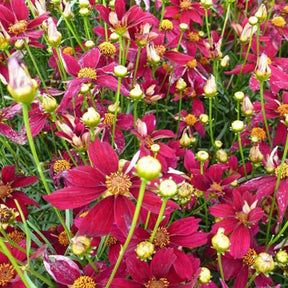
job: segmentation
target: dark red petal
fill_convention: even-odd
[[[97,67],[100,57],[100,53],[99,49],[94,47],[94,48],[89,51],[79,60],[79,65],[80,63],[81,68],[89,67],[94,69]]]
[[[143,261],[141,261],[133,255],[126,260],[127,268],[128,271],[132,278],[138,282],[141,283],[145,284],[146,283],[151,279],[153,275],[150,272],[149,266],[147,262]]]
[[[207,242],[207,238],[208,234],[203,232],[196,232],[194,233],[186,236],[182,235],[178,235],[172,236],[170,237],[171,243],[178,244],[176,245],[181,246],[193,249],[194,248],[199,247],[206,244]]]
[[[199,225],[198,225],[201,220],[193,217],[187,217],[189,218],[180,219],[172,223],[170,227],[168,228],[169,234],[174,235],[188,235],[197,231],[199,227]]]
[[[15,178],[15,166],[13,165],[11,166],[5,166],[2,170],[1,174],[1,178],[3,183],[6,184],[13,181]]]
[[[26,6],[25,0],[12,0],[11,3],[11,7],[16,16],[17,20],[27,20],[29,16],[29,11],[27,5]]]
[[[124,279],[114,279],[110,287],[113,288],[143,288],[143,285],[136,282],[132,280]]]
[[[81,222],[79,229],[80,234],[82,234],[93,237],[107,235],[111,232],[114,219],[114,204],[115,196],[109,196],[96,204],[83,219]]]
[[[77,77],[78,73],[79,72],[81,68],[76,59],[73,57],[67,54],[63,53],[62,56],[67,73],[72,76]]]
[[[230,249],[230,254],[235,258],[242,258],[248,251],[250,247],[250,234],[248,230],[248,228],[243,225],[239,225],[232,233],[230,237],[231,244]]]
[[[176,259],[176,256],[172,248],[165,248],[160,250],[154,255],[152,260],[150,264],[151,274],[157,278],[166,278],[168,274],[171,267]]]
[[[220,205],[216,205],[210,208],[209,210],[211,214],[212,215],[216,217],[225,217],[234,216],[235,214],[235,212],[232,206],[228,204],[218,204]]]
[[[116,153],[110,144],[103,142],[103,143],[98,139],[97,138],[94,142],[89,145],[89,157],[96,168],[103,172],[107,175],[109,175],[113,172],[117,172],[118,170],[118,157]]]
[[[36,182],[37,182],[37,177],[35,176],[26,177],[24,176],[19,176],[21,177],[16,177],[15,181],[13,181],[12,185],[10,186],[14,188],[23,187],[30,185]]]
[[[43,196],[43,198],[53,206],[54,206],[60,209],[72,209],[84,206],[85,205],[89,204],[93,201],[97,199],[103,191],[102,186],[99,190],[99,188],[79,187],[66,187],[68,188],[61,189],[49,195]]]

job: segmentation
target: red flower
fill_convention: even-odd
[[[134,212],[135,207],[132,199],[137,200],[140,186],[140,179],[132,174],[131,167],[126,164],[122,170],[119,169],[119,160],[117,154],[108,143],[101,143],[98,139],[89,145],[89,156],[94,167],[81,166],[67,171],[65,178],[69,183],[69,187],[57,191],[43,198],[60,209],[71,209],[87,205],[97,199],[102,195],[103,199],[93,206],[82,220],[79,226],[79,233],[91,236],[105,235],[110,233],[114,222],[125,236],[129,228]],[[159,212],[162,200],[155,194],[146,190],[143,203],[144,208],[155,213]],[[173,203],[169,202],[170,210]]]
[[[38,180],[36,176],[28,176],[28,177],[20,175],[15,175],[15,166],[5,166],[2,170],[1,174],[0,193],[0,203],[4,204],[10,208],[14,208],[18,211],[17,207],[14,201],[17,200],[25,216],[29,215],[28,214],[28,210],[26,205],[34,205],[38,206],[38,204],[24,193],[18,190],[17,188],[25,187],[34,183]],[[18,215],[19,220],[22,218]]]
[[[5,30],[10,34],[12,42],[14,42],[18,39],[29,39],[29,46],[35,46],[42,47],[44,46],[36,41],[38,39],[43,35],[44,31],[37,29],[42,25],[43,21],[49,17],[47,13],[41,15],[41,16],[37,17],[33,20],[29,20],[29,11],[26,5],[24,0],[11,0],[10,4],[8,8],[0,4],[0,20]]]
[[[227,200],[225,204],[219,204],[214,206],[210,208],[210,212],[213,216],[222,218],[224,219],[213,225],[212,229],[212,233],[216,233],[219,227],[223,227],[225,230],[225,234],[231,234],[230,237],[231,245],[230,250],[230,254],[235,258],[241,258],[247,253],[250,246],[251,238],[253,237],[251,234],[251,227],[255,226],[263,216],[264,214],[261,208],[257,207],[257,198],[248,192],[244,192],[242,196],[237,189],[233,189],[233,202],[228,202]]]

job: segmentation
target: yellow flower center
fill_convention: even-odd
[[[9,222],[11,218],[12,216],[13,218],[13,214],[11,210],[12,209],[10,209],[6,207],[2,208],[0,208],[0,223],[9,223]]]
[[[104,119],[103,123],[109,127],[112,127],[113,126],[114,118],[114,114],[110,113],[105,113],[104,118]]]
[[[278,106],[277,111],[280,115],[280,116],[285,117],[286,114],[288,114],[288,104],[282,104]]]
[[[246,226],[248,223],[247,224],[248,216],[245,212],[241,211],[240,212],[236,212],[236,219],[238,219],[240,223]]]
[[[59,234],[58,238],[58,242],[63,246],[68,246],[70,242],[67,234],[66,231],[63,231]]]
[[[280,16],[276,16],[278,17],[274,17],[271,21],[274,26],[279,28],[283,28],[286,24],[286,22],[284,18]]]
[[[116,47],[111,43],[106,41],[102,43],[98,46],[98,47],[102,56],[108,57],[112,57],[114,56],[116,52]]]
[[[255,137],[256,139],[260,141],[261,140],[265,140],[266,138],[266,134],[265,130],[259,127],[255,127],[257,128],[253,128],[250,135],[251,137]]]
[[[155,143],[151,137],[152,136],[147,135],[149,136],[146,136],[144,141],[145,145],[148,149],[150,149],[152,145],[156,144]]]
[[[65,171],[65,170],[69,170],[71,167],[70,163],[68,161],[64,160],[58,160],[54,163],[53,167],[53,171],[56,173],[59,173]]]
[[[8,232],[8,237],[13,241],[16,243],[18,243],[25,239],[25,234],[22,232],[18,230],[15,230],[13,231],[9,233]]]
[[[170,244],[170,238],[169,233],[166,228],[162,227],[159,227],[157,230],[156,234],[153,240],[153,243],[154,245],[159,247],[162,248]]]
[[[198,33],[193,32],[189,32],[188,37],[189,41],[194,42],[198,42],[200,38],[198,34]]]
[[[196,67],[197,67],[197,60],[196,59],[192,59],[194,60],[189,60],[191,61],[187,62],[186,66],[187,64],[188,68],[193,69]]]
[[[167,31],[172,30],[174,26],[173,27],[173,23],[169,20],[167,19],[163,19],[165,20],[162,20],[161,25],[161,29]]]
[[[116,237],[112,236],[110,236],[108,241],[107,244],[108,247],[115,245],[117,242],[118,241]]]
[[[283,12],[286,14],[288,14],[288,5],[287,5],[283,8]]]
[[[253,249],[249,248],[248,252],[244,255],[242,260],[245,265],[249,266],[253,266],[255,262],[255,259],[257,255],[256,251]]]
[[[157,54],[161,57],[163,57],[166,51],[166,47],[162,45],[156,45],[155,48]]]
[[[72,286],[72,288],[95,288],[96,286],[96,284],[93,278],[89,276],[81,276],[75,280]]]
[[[71,47],[66,47],[63,49],[63,53],[71,56],[73,55],[73,48]]]
[[[0,184],[0,197],[1,199],[10,196],[10,195],[13,191],[12,187],[8,184],[4,185],[5,184]]]
[[[196,116],[192,114],[188,114],[185,118],[185,121],[188,126],[192,126],[197,122],[197,118]]]
[[[180,7],[182,11],[187,10],[189,10],[191,8],[192,2],[191,4],[190,0],[184,0],[180,2]]]
[[[203,65],[208,65],[209,63],[209,59],[203,56],[203,57],[200,58],[200,63]]]
[[[8,284],[13,277],[15,273],[13,266],[7,263],[2,263],[4,264],[0,264],[0,286],[4,287],[7,283]]]
[[[95,69],[88,67],[84,67],[86,68],[83,68],[79,71],[77,76],[79,77],[77,78],[88,78],[94,80],[97,78],[97,73]]]
[[[152,277],[145,285],[144,283],[145,288],[165,288],[169,287],[169,281],[165,278],[161,278],[157,280],[155,277]]]
[[[282,173],[281,174],[280,179],[283,179],[288,177],[288,165],[287,163],[283,163]],[[280,165],[276,167],[275,172],[276,177],[278,177],[279,173],[280,173],[280,169],[281,165]]]
[[[28,24],[26,20],[21,20],[15,23],[15,24],[10,26],[8,29],[9,33],[14,33],[12,34],[18,35],[26,31],[28,27]]]
[[[132,185],[132,183],[129,176],[120,172],[113,172],[115,173],[111,173],[110,176],[106,176],[106,184],[108,192],[112,194],[113,195],[125,195],[129,194],[129,190]]]

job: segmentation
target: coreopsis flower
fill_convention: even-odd
[[[45,13],[39,16],[32,20],[29,20],[29,10],[26,5],[25,0],[12,0],[8,8],[0,4],[0,20],[4,28],[9,34],[11,37],[11,41],[14,42],[19,39],[23,39],[24,40],[29,39],[29,46],[43,47],[44,46],[36,41],[43,35],[44,31],[39,29],[45,19],[46,20],[49,14]]]
[[[128,258],[126,262],[127,269],[132,278],[132,280],[121,278],[115,278],[111,286],[113,288],[144,288],[163,287],[167,288],[178,287],[194,287],[191,280],[198,271],[199,265],[196,259],[190,258],[182,252],[169,248],[164,248],[156,252],[149,264],[139,259],[134,255]],[[189,281],[190,284],[182,286],[183,279]],[[176,273],[172,271],[175,269]]]
[[[240,258],[244,256],[248,251],[250,246],[250,242],[252,238],[252,228],[257,225],[260,220],[264,214],[263,210],[257,206],[258,202],[257,198],[253,195],[246,191],[241,195],[238,189],[234,189],[233,194],[232,203],[231,200],[227,200],[222,204],[217,204],[209,208],[211,215],[223,219],[213,225],[212,230],[214,233],[220,228],[224,228],[225,234],[230,235],[231,246],[230,247],[230,254],[235,258]]]
[[[63,53],[62,52],[62,56],[67,73],[75,79],[69,81],[66,92],[59,106],[58,111],[60,111],[63,109],[67,109],[67,107],[72,98],[75,98],[78,94],[80,90],[83,83],[91,83],[101,87],[105,87],[114,91],[118,90],[117,89],[118,82],[115,77],[112,76],[116,63],[112,63],[108,65],[103,67],[99,67],[100,53],[99,49],[95,47],[84,54],[78,61],[70,55]],[[129,96],[129,92],[122,84],[121,89],[121,94]]]
[[[168,18],[173,18],[177,17],[179,21],[179,23],[185,23],[189,25],[191,20],[196,23],[198,23],[201,27],[203,23],[202,17],[204,17],[205,13],[204,14],[204,9],[202,8],[200,3],[196,3],[189,0],[176,0],[171,3],[173,5],[165,7],[165,17]]]
[[[102,200],[97,203],[89,210],[87,215],[79,218],[79,232],[88,236],[108,235],[112,229],[112,225],[115,223],[122,233],[126,234],[130,227],[135,208],[132,200],[137,199],[140,185],[140,179],[133,174],[132,168],[135,164],[135,159],[130,166],[128,163],[123,167],[119,167],[119,160],[117,154],[109,144],[105,142],[101,143],[97,138],[94,142],[89,145],[89,157],[94,167],[83,166],[79,166],[66,172],[65,178],[68,184],[66,188],[59,190],[43,198],[60,209],[72,209],[85,206],[102,196]],[[159,212],[161,204],[161,199],[154,193],[146,191],[143,202],[144,208],[155,213]],[[173,202],[170,202],[170,206],[173,207]],[[95,222],[95,226],[90,224]]]
[[[28,212],[27,205],[34,205],[39,206],[36,202],[30,198],[23,192],[19,191],[19,188],[25,187],[33,184],[37,181],[37,177],[33,176],[29,176],[17,175],[15,172],[15,166],[5,166],[1,171],[0,194],[0,203],[5,205],[10,208],[14,208],[17,212],[18,210],[14,200],[17,200],[25,216],[27,216]],[[21,220],[20,216],[17,217]]]
[[[183,110],[181,112],[180,124],[179,129],[179,134],[186,128],[188,128],[188,132],[190,136],[193,136],[194,130],[202,137],[205,137],[205,128],[203,124],[202,124],[199,116],[205,112],[204,107],[202,103],[199,99],[195,98],[192,103],[192,110],[189,114],[187,111]],[[178,119],[178,115],[179,114],[175,115],[175,119]]]
[[[191,182],[195,188],[201,191],[204,191],[207,199],[215,197],[225,198],[229,198],[232,192],[231,183],[240,178],[242,176],[238,173],[234,173],[225,177],[223,177],[224,172],[229,168],[226,164],[215,164],[211,166],[201,175],[199,171],[192,176]]]
[[[156,143],[160,146],[160,150],[157,154],[157,159],[161,162],[163,171],[167,171],[168,166],[175,167],[176,162],[176,158],[174,150],[173,150],[165,144],[160,142],[155,142],[160,139],[170,138],[174,138],[175,134],[169,130],[155,130],[156,126],[156,117],[152,114],[147,114],[141,120],[139,119],[137,120],[135,129],[130,132],[135,135],[140,141],[140,147],[141,155],[152,155],[153,157],[153,153],[151,150],[151,146]]]
[[[127,38],[131,38],[130,37],[129,29],[145,22],[146,23],[154,24],[155,20],[154,16],[149,13],[145,12],[139,7],[137,5],[133,6],[126,12],[126,5],[125,1],[121,0],[115,0],[115,11],[103,5],[96,5],[96,8],[103,20],[110,26],[112,30],[119,35],[122,35]]]

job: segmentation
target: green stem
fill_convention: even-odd
[[[244,61],[241,67],[240,74],[241,74],[247,61],[251,47],[252,43],[253,35],[253,29],[251,29],[249,40],[249,42],[247,50]]]
[[[257,60],[259,56],[260,44],[259,40],[260,32],[260,23],[258,23],[257,26],[256,42],[257,48]]]
[[[264,82],[262,79],[260,82],[260,92],[261,108],[265,127],[268,138],[269,143],[270,147],[272,147],[272,143],[270,134],[267,121],[265,109],[264,98]]]
[[[27,41],[24,41],[25,45],[25,47],[34,66],[40,79],[42,84],[46,91],[48,91],[48,89],[46,85],[43,77],[38,67],[38,64],[37,64],[32,52],[31,51],[29,45],[28,46]]]
[[[283,172],[284,164],[286,159],[288,148],[288,134],[287,132],[287,137],[286,139],[285,146],[281,162],[280,167],[279,173],[278,173],[276,182],[275,187],[274,193],[273,195],[272,202],[269,215],[268,224],[266,234],[266,244],[267,244],[269,236],[271,224],[272,218],[273,213],[276,202],[276,197],[278,189],[280,184],[282,172]]]
[[[137,110],[138,102],[137,99],[134,103],[133,117],[134,119],[134,128],[136,128],[136,123],[138,118],[137,117]]]
[[[68,80],[67,79],[66,71],[64,67],[64,63],[63,63],[60,51],[59,46],[56,46],[55,48],[57,56],[58,56],[58,60],[60,61],[57,61],[57,65],[59,65],[59,67],[58,67],[60,72],[62,75],[62,77],[60,77],[64,80]]]
[[[182,102],[182,97],[183,91],[181,91],[183,90],[179,91],[179,100],[178,115],[177,127],[176,134],[176,138],[179,132],[181,118]]]
[[[160,224],[163,219],[163,217],[165,210],[168,200],[168,198],[166,197],[164,198],[163,199],[163,200],[160,210],[158,217],[153,230],[150,237],[149,241],[152,243],[157,232],[157,230]]]
[[[146,230],[148,226],[151,214],[151,213],[152,212],[148,211],[145,223],[144,228]]]
[[[210,97],[209,100],[209,124],[210,138],[212,146],[214,147],[214,138],[213,133],[212,118],[212,97]]]
[[[120,95],[121,83],[122,78],[120,77],[118,77],[118,85],[116,95],[116,104],[114,117],[113,121],[112,136],[112,147],[114,147],[115,139],[115,133],[117,117],[118,114],[119,102]]]
[[[127,249],[132,237],[137,224],[142,204],[147,183],[146,179],[142,179],[141,185],[135,210],[130,229],[128,235],[124,244],[121,248],[117,261],[115,265],[107,283],[105,287],[106,288],[110,287],[111,284],[118,269],[124,255]]]
[[[245,5],[244,17],[246,18],[247,16],[247,12],[248,8],[249,0],[246,0]]]
[[[21,279],[26,287],[29,288],[30,286],[28,282],[27,281],[26,277],[25,277],[17,263],[16,259],[13,256],[10,251],[5,244],[1,238],[0,239],[0,246],[2,251],[7,257],[15,269]]]
[[[164,17],[165,11],[165,1],[162,1],[161,13],[160,20],[160,26],[161,24],[161,23]]]
[[[225,281],[223,269],[221,257],[221,253],[219,252],[217,252],[218,263],[220,272],[221,278]]]
[[[223,39],[224,34],[225,32],[227,23],[229,16],[231,5],[231,4],[232,3],[228,2],[227,9],[224,22],[221,35],[222,41]]]
[[[210,46],[212,43],[212,41],[210,31],[209,24],[208,11],[207,9],[203,9],[205,10],[205,18],[206,28],[207,34],[209,41]]]
[[[89,24],[89,20],[87,16],[82,17],[84,18],[84,26],[86,38],[87,40],[91,39],[90,33],[89,31],[90,29]]]
[[[180,45],[185,31],[181,30],[180,36],[177,44],[177,51],[179,51]]]
[[[137,52],[136,60],[135,65],[134,73],[133,75],[132,88],[134,88],[134,86],[137,74],[139,63],[141,52],[141,48],[139,45]]]
[[[278,241],[280,237],[284,235],[284,233],[288,227],[288,221],[286,221],[285,225],[283,227],[278,233],[276,237],[270,242],[266,249],[267,252],[271,246],[272,245]],[[284,243],[285,245],[285,240]]]
[[[258,276],[257,273],[254,273],[251,278],[250,278],[248,283],[246,284],[245,288],[249,288],[254,281],[257,276]]]
[[[241,157],[244,170],[245,177],[247,180],[247,176],[246,165],[244,156],[242,142],[240,132],[238,132],[237,135],[238,137],[239,149]]]
[[[95,272],[98,274],[99,272],[98,268],[96,267],[94,263],[90,257],[91,256],[86,254],[85,257]]]
[[[28,105],[24,104],[22,106],[23,114],[23,118],[29,144],[33,157],[35,163],[42,182],[46,191],[47,195],[51,194],[51,192],[47,182],[40,163],[36,150],[34,143],[33,137],[31,131],[29,120],[28,110]],[[71,238],[71,234],[64,221],[59,211],[59,210],[54,207],[53,208],[54,210],[59,219],[59,220],[66,232],[69,238],[70,236]]]

